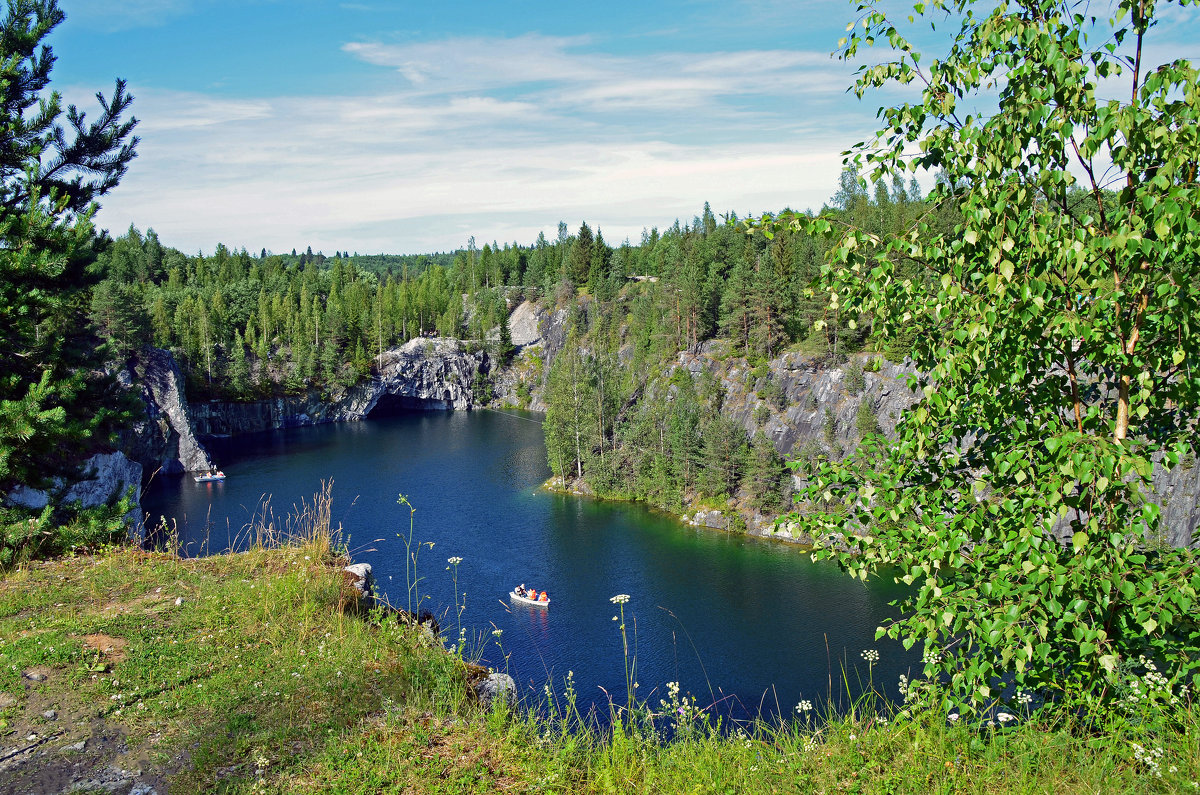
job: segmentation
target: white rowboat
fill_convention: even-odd
[[[547,607],[550,601],[548,598],[546,601],[539,601],[520,595],[515,591],[510,591],[510,598],[520,602],[541,607]]]
[[[194,481],[200,483],[205,482],[224,481],[226,477],[224,473],[220,471],[213,473],[208,473],[201,475],[194,476]]]

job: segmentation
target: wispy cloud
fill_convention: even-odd
[[[847,69],[821,53],[781,50],[702,53],[659,52],[638,56],[603,53],[591,39],[530,35],[507,38],[457,38],[407,45],[355,42],[343,46],[355,58],[397,73],[391,89],[368,95],[324,97],[292,96],[233,102],[206,95],[135,88],[143,140],[141,154],[119,191],[108,198],[99,220],[112,228],[153,225],[166,242],[191,250],[225,244],[279,250],[309,245],[318,250],[407,251],[440,250],[460,246],[466,238],[531,241],[539,229],[552,231],[558,220],[597,223],[610,241],[639,237],[642,228],[693,216],[707,199],[718,211],[760,212],[784,207],[820,206],[835,186],[843,148],[873,126],[872,112],[821,112],[849,84]]]

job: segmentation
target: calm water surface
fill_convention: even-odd
[[[458,582],[463,623],[493,667],[506,666],[491,630],[499,628],[509,670],[530,698],[538,698],[548,680],[559,693],[570,670],[583,706],[607,704],[605,690],[619,702],[625,701],[624,659],[612,595],[629,593],[628,630],[635,634],[638,695],[658,703],[668,681],[680,681],[683,690],[735,717],[791,711],[801,698],[823,701],[844,694],[843,666],[853,691],[870,676],[887,693],[918,658],[894,642],[874,640],[874,628],[895,610],[886,604],[898,594],[891,584],[864,585],[788,545],[691,528],[640,506],[556,495],[538,489],[549,473],[538,415],[494,412],[430,412],[342,424],[293,429],[218,441],[210,448],[230,479],[220,484],[197,484],[190,478],[157,480],[143,501],[153,523],[162,515],[177,522],[192,555],[236,546],[245,526],[266,510],[280,519],[332,479],[335,523],[343,525],[356,561],[372,563],[380,587],[395,605],[406,606],[405,549],[409,511],[396,500],[403,493],[416,509],[414,541],[434,543],[421,549],[417,568],[424,605],[439,615],[448,641],[456,636],[454,586],[446,559],[459,555]],[[554,603],[546,610],[509,602],[507,592],[518,582],[549,591]],[[871,673],[859,655],[863,649],[878,649],[882,658]]]

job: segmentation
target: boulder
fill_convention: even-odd
[[[357,593],[359,599],[373,600],[375,596],[374,587],[375,582],[371,565],[367,563],[358,563],[344,567],[344,578],[347,585]]]
[[[515,682],[511,676],[504,673],[493,672],[474,686],[475,692],[484,708],[490,708],[498,699],[509,706],[515,704],[517,696]]]

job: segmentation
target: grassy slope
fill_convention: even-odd
[[[341,611],[342,579],[324,543],[311,544],[196,560],[119,548],[99,556],[26,565],[0,579],[0,692],[16,699],[0,711],[0,756],[30,746],[0,764],[0,792],[57,791],[88,770],[140,768],[142,782],[169,782],[172,792],[579,792],[1191,792],[1200,775],[1196,720],[1185,730],[1155,739],[1113,732],[1078,739],[1070,733],[1032,725],[979,735],[926,716],[881,723],[869,718],[847,719],[814,732],[801,727],[755,727],[726,738],[699,729],[666,746],[646,738],[644,730],[619,730],[610,736],[563,729],[568,722],[533,717],[527,710],[482,712],[469,694],[469,667],[430,645],[418,631],[390,622],[375,624]],[[1133,757],[1133,742],[1162,747],[1161,778]],[[85,739],[84,751],[58,750]]]

